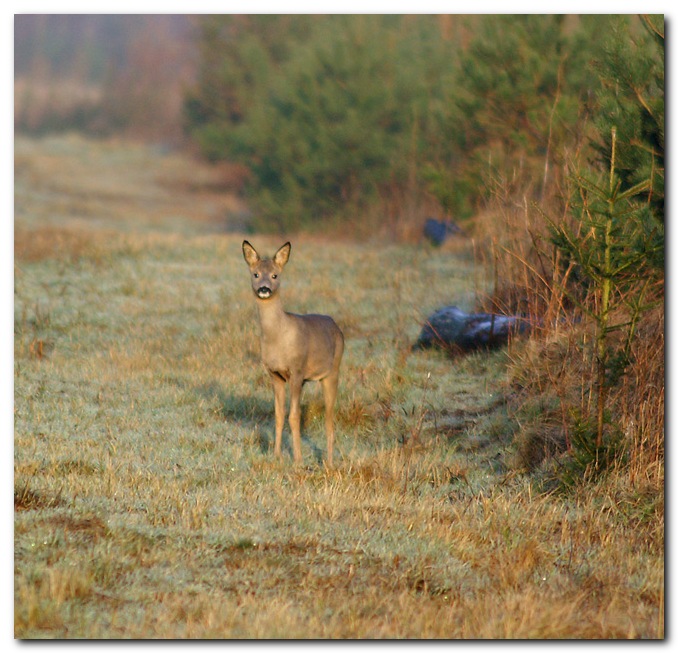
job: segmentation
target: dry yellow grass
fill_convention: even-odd
[[[209,207],[238,204],[214,197],[208,169],[123,144],[94,144],[74,139],[18,142],[15,286],[15,612],[16,638],[663,638],[663,507],[633,494],[614,477],[567,497],[536,495],[529,478],[513,468],[513,427],[502,403],[507,361],[504,351],[452,360],[435,351],[413,353],[408,349],[418,333],[417,319],[446,302],[471,307],[476,276],[466,254],[390,245],[334,243],[297,235],[285,282],[285,301],[290,310],[332,313],[347,336],[338,410],[338,466],[330,472],[319,463],[324,449],[320,391],[308,384],[304,391],[304,468],[292,469],[286,431],[286,461],[276,462],[269,450],[273,428],[273,404],[265,373],[259,363],[256,313],[240,251],[241,235],[217,234]],[[174,188],[161,181],[167,166],[187,182]],[[252,237],[260,249],[273,252],[280,238]],[[161,220],[168,206],[182,207],[183,216]],[[319,276],[311,254],[326,262]]]

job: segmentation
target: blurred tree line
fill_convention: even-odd
[[[577,166],[609,167],[611,124],[617,128],[617,170],[626,189],[649,177],[653,183],[644,193],[654,216],[663,221],[664,77],[663,19],[632,16],[270,15],[20,15],[15,16],[15,128],[34,133],[74,129],[97,135],[121,134],[158,142],[181,142],[187,136],[208,159],[241,163],[249,172],[247,188],[257,228],[284,230],[419,224],[426,213],[461,221],[482,211],[489,200],[498,196],[548,200],[566,196],[565,181]]]
[[[479,211],[490,196],[498,192],[542,199],[562,191],[563,181],[575,165],[602,163],[609,154],[609,126],[617,125],[618,170],[629,187],[649,173],[654,180],[650,193],[653,212],[663,213],[663,18],[643,19],[632,16],[446,16],[344,15],[340,16],[206,16],[199,20],[197,78],[185,99],[186,130],[209,159],[242,162],[251,172],[248,186],[259,229],[323,228],[330,223],[349,224],[394,216],[406,220],[421,206],[461,221]]]

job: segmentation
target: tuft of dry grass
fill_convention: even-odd
[[[632,482],[639,477],[654,478],[658,487],[663,487],[665,404],[665,346],[664,337],[665,331],[664,308],[663,304],[649,312],[640,323],[632,357],[631,369],[625,377],[619,395],[621,418],[631,442],[629,474]]]
[[[15,274],[15,520],[14,524],[15,636],[22,639],[436,638],[663,638],[663,507],[650,480],[628,487],[621,472],[566,496],[540,494],[516,463],[516,433],[506,400],[509,359],[506,351],[480,352],[452,360],[439,351],[411,352],[420,316],[448,302],[471,306],[477,276],[467,253],[421,249],[417,246],[338,242],[293,235],[294,251],[285,276],[284,301],[290,310],[332,313],[347,335],[337,418],[338,464],[330,471],[321,464],[324,441],[317,386],[304,388],[303,467],[293,468],[286,433],[284,461],[275,461],[270,450],[273,427],[273,395],[259,361],[257,317],[240,251],[241,234],[206,234],[207,213],[189,216],[176,231],[157,221],[161,208],[203,193],[200,180],[149,198],[146,182],[167,160],[125,145],[50,139],[19,143],[23,164],[16,177],[20,195],[31,183],[36,193],[16,215],[17,232],[45,234],[45,245],[25,246]],[[54,207],[71,205],[71,185],[55,188],[49,170],[78,168],[77,156],[90,161],[73,194],[90,187],[92,214],[89,225],[53,218]],[[116,171],[121,160],[129,167],[119,194],[127,196],[135,218],[103,211],[96,180]],[[279,238],[256,237],[263,252],[276,249]],[[568,346],[555,340],[554,364],[562,362]],[[194,202],[196,213],[206,210],[201,198]],[[51,343],[39,356],[36,342]],[[190,179],[191,161],[180,174]]]
[[[575,441],[595,413],[598,382],[594,339],[597,327],[582,308],[587,302],[584,280],[578,279],[576,266],[566,261],[550,241],[543,213],[563,213],[559,219],[565,223],[573,219],[562,197],[567,194],[550,188],[540,202],[528,201],[529,191],[518,199],[518,192],[507,185],[498,184],[485,212],[475,222],[474,243],[477,258],[483,263],[489,292],[479,300],[481,309],[525,316],[532,322],[532,336],[528,341],[517,340],[509,347],[511,391],[509,396],[512,416],[519,425],[516,435],[516,465],[537,473],[548,467],[558,475],[560,454],[571,458]],[[623,460],[629,483],[634,484],[637,477],[652,477],[656,495],[663,495],[664,417],[664,282],[654,281],[640,303],[656,303],[656,307],[644,315],[637,326],[629,363],[619,383],[610,388],[606,421],[606,434],[610,451],[617,447],[617,460]],[[609,317],[610,323],[623,326],[606,334],[608,351],[622,351],[625,328],[632,320],[629,307],[638,289],[631,284]]]

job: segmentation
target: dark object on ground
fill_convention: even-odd
[[[457,225],[450,221],[442,221],[432,218],[428,218],[425,223],[423,232],[425,237],[433,244],[437,246],[442,245],[443,243],[450,235],[463,233],[462,231]]]
[[[446,349],[457,349],[463,351],[468,351],[481,348],[499,347],[507,343],[510,335],[528,332],[531,326],[527,319],[519,317],[485,313],[475,314],[467,314],[455,306],[448,306],[440,309],[434,313],[427,319],[413,349],[423,349],[437,346]]]

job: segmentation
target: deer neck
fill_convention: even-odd
[[[283,309],[282,303],[279,292],[265,300],[257,298],[257,304],[262,332],[262,335],[273,336],[279,334],[283,327],[287,317],[287,315]]]

